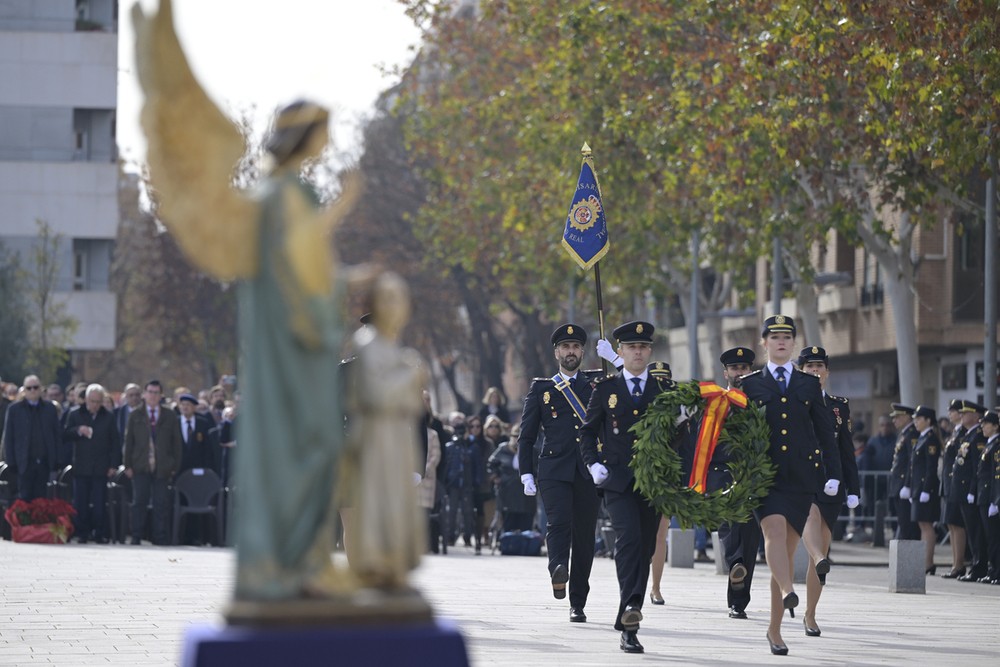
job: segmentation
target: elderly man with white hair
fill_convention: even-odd
[[[77,511],[75,537],[81,544],[91,540],[103,544],[109,542],[105,533],[104,516],[105,491],[107,482],[121,463],[122,456],[115,414],[104,406],[105,388],[97,383],[87,386],[84,405],[69,414],[63,438],[72,444],[72,457],[74,488],[74,507]]]

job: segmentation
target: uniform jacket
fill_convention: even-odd
[[[992,488],[992,504],[1000,506],[1000,447],[995,447],[993,456],[994,472],[994,476]]]
[[[995,437],[986,444],[981,455],[977,470],[976,494],[976,504],[985,507],[992,503],[994,498],[993,485],[996,474],[995,463],[995,457],[1000,448],[1000,437]]]
[[[911,496],[915,501],[923,491],[935,496],[938,492],[940,484],[937,471],[941,447],[940,439],[933,428],[932,428],[924,434],[919,436],[911,454],[909,481],[911,489]]]
[[[986,444],[986,439],[979,424],[975,424],[964,436],[958,449],[953,468],[950,499],[962,504],[967,504],[966,495],[976,493],[976,478],[980,460]]]
[[[481,459],[481,451],[479,446],[466,435],[459,438],[453,439],[446,447],[447,468],[444,482],[447,488],[459,488],[466,489],[472,492],[476,491],[482,483],[485,468]]]
[[[612,375],[607,375],[597,379],[592,392],[583,424],[580,428],[580,448],[583,460],[587,466],[600,462],[609,470],[609,477],[598,487],[622,493],[630,488],[635,476],[629,465],[634,456],[632,448],[638,437],[629,429],[639,421],[650,404],[657,395],[674,387],[674,383],[669,379],[648,373],[642,397],[636,405],[622,372]]]
[[[837,494],[831,497],[823,493],[817,495],[816,501],[839,504],[847,501],[847,495],[860,496],[860,485],[858,468],[852,439],[850,411],[848,399],[826,394],[827,404],[834,429],[839,453],[843,478]]]
[[[552,378],[534,378],[523,406],[518,444],[519,453],[532,453],[540,434],[544,436],[544,442],[539,450],[537,479],[572,481],[578,471],[586,480],[591,478],[584,465],[580,450],[580,429],[583,422],[579,419],[562,392],[556,389]],[[598,371],[578,371],[573,390],[586,410],[592,393],[595,379],[603,375]],[[520,474],[532,473],[532,456],[521,454],[518,458]]]
[[[826,404],[818,378],[794,369],[783,395],[772,374],[765,369],[744,376],[741,388],[749,400],[766,407],[766,418],[771,431],[769,455],[777,469],[773,487],[780,491],[812,494],[821,493],[827,479],[843,480],[841,464],[832,421],[832,413]]]
[[[966,428],[962,425],[958,425],[943,447],[942,450],[942,475],[941,498],[947,498],[950,494],[951,482],[953,475],[953,470],[954,464],[962,439],[967,432]]]
[[[4,460],[18,472],[26,471],[29,460],[31,404],[23,399],[9,405],[4,426],[3,439]],[[63,461],[60,451],[62,443],[62,430],[60,424],[58,411],[50,401],[41,399],[38,408],[41,412],[42,434],[46,449],[48,466],[52,470],[58,470]]]
[[[903,430],[897,438],[893,459],[892,467],[890,471],[889,492],[890,497],[898,498],[900,490],[905,486],[909,486],[910,457],[920,435],[911,421]]]
[[[114,413],[101,406],[95,416],[85,407],[72,411],[68,417],[64,434],[65,441],[72,445],[72,463],[74,476],[93,476],[106,477],[108,469],[117,468],[121,462],[120,440]],[[79,434],[79,426],[90,426],[94,431],[89,439]]]
[[[162,406],[158,409],[155,442],[155,477],[162,479],[170,479],[179,472],[183,454],[183,441],[178,416],[171,410]],[[126,468],[130,468],[135,472],[150,473],[149,460],[150,423],[147,409],[144,405],[129,414],[126,427],[123,462]]]
[[[218,458],[216,450],[220,448],[217,437],[218,431],[211,417],[195,413],[194,418],[194,430],[188,441],[183,444],[183,449],[180,472],[193,468],[211,468],[215,470]],[[182,422],[184,418],[178,415],[179,431],[183,442],[184,429]]]

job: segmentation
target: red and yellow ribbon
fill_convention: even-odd
[[[705,492],[708,468],[731,405],[734,404],[742,408],[746,408],[748,400],[745,394],[738,390],[726,390],[711,382],[701,382],[700,387],[701,395],[707,401],[697,441],[689,485],[699,492]]]

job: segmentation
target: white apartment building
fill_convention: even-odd
[[[69,313],[80,322],[70,350],[111,350],[115,342],[115,296],[109,290],[109,270],[118,221],[115,125],[117,86],[117,0],[3,0],[0,4],[0,236],[9,251],[18,252],[25,263],[37,238],[36,218],[44,220],[62,237],[57,298],[65,300]]]

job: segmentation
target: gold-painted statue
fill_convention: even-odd
[[[236,604],[344,597],[356,588],[351,574],[333,567],[333,498],[343,440],[338,367],[341,345],[341,280],[329,235],[356,197],[357,188],[349,181],[337,203],[322,212],[316,193],[298,176],[303,163],[318,156],[328,142],[328,112],[316,104],[301,101],[280,110],[266,146],[276,165],[253,192],[238,192],[230,187],[232,170],[247,148],[236,126],[213,104],[194,77],[174,31],[170,0],[162,0],[158,13],[148,17],[135,5],[138,74],[145,96],[141,122],[149,141],[148,164],[161,218],[190,260],[202,271],[220,279],[238,282],[240,327],[244,366],[241,370],[242,407],[235,456],[235,541],[237,549]]]

